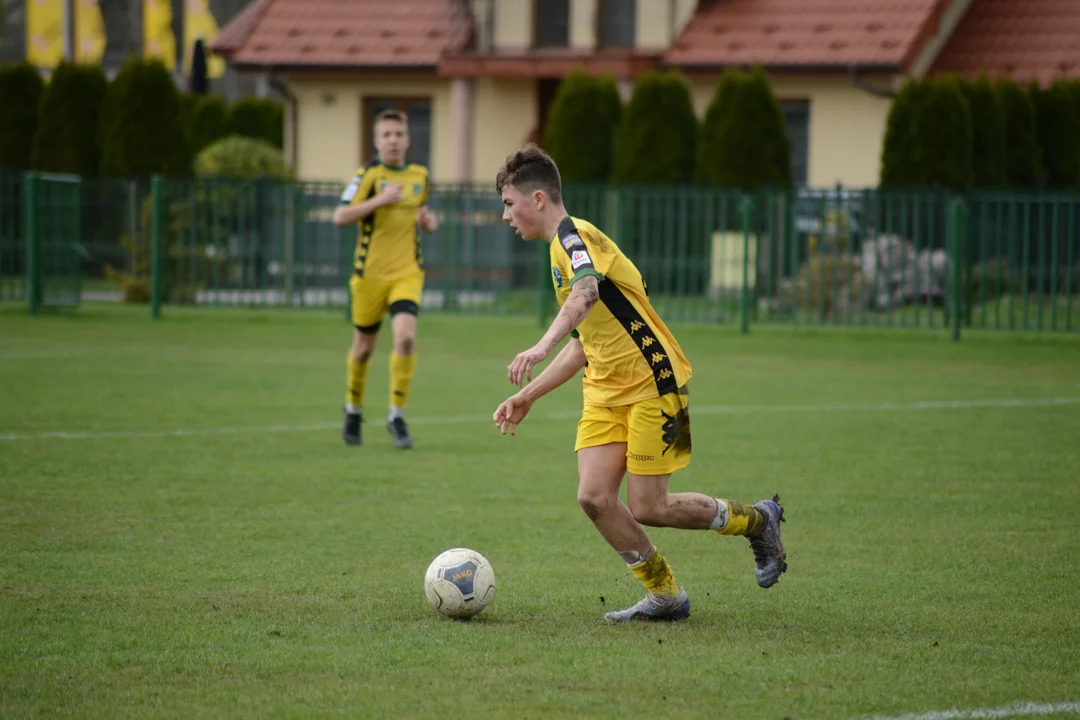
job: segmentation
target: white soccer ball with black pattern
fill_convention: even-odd
[[[470,548],[454,548],[445,551],[436,557],[430,565],[425,576],[425,590],[428,601],[436,611],[445,616],[458,619],[465,619],[475,616],[487,607],[493,599],[495,588],[495,578],[493,569],[485,557]]]

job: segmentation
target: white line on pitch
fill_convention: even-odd
[[[691,413],[697,415],[775,413],[884,412],[956,409],[1068,406],[1080,404],[1080,397],[1060,397],[987,400],[965,400],[880,403],[844,403],[789,405],[732,405],[691,407]],[[208,436],[315,431],[327,430],[339,427],[339,422],[332,423],[292,424],[222,428],[200,428],[165,430],[57,431],[0,434],[0,441],[51,439],[93,439]],[[410,424],[424,425],[465,424],[491,422],[491,415],[461,415],[455,416],[409,418]],[[529,416],[532,421],[576,419],[581,411],[563,411]]]
[[[892,716],[885,716],[879,715],[865,718],[862,720],[991,720],[1003,718],[1043,716],[1067,713],[1080,712],[1080,702],[1051,703],[1034,703],[1028,702],[1003,707],[966,710],[958,710],[932,711],[921,713]]]

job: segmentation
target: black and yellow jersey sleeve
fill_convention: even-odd
[[[591,224],[578,218],[566,217],[551,241],[550,255],[555,295],[561,307],[569,297],[573,283],[591,275],[598,278],[599,300],[577,327],[573,336],[580,340],[588,363],[583,385],[585,404],[602,406],[620,406],[682,390],[692,374],[692,368],[674,337],[651,305],[645,281],[638,269],[608,236]]]
[[[345,206],[358,204],[372,197],[375,193],[375,179],[377,165],[369,164],[368,166],[359,169],[341,195],[340,204]]]
[[[585,227],[579,228],[572,218],[567,217],[560,223],[557,233],[557,241],[565,257],[564,273],[568,279],[568,287],[572,287],[581,278],[590,275],[595,276],[599,280],[605,280],[606,271],[611,267],[614,255],[606,246],[601,237],[596,236]]]

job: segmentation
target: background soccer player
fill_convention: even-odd
[[[652,543],[642,525],[706,530],[748,537],[755,559],[757,583],[770,588],[787,568],[779,531],[783,513],[776,497],[751,506],[698,493],[668,493],[670,474],[689,465],[691,454],[688,381],[692,370],[678,343],[652,307],[640,272],[610,238],[586,221],[569,216],[561,199],[561,178],[553,160],[531,144],[508,157],[496,176],[496,188],[504,202],[503,218],[526,240],[541,238],[550,244],[552,279],[561,310],[537,345],[517,355],[507,369],[510,382],[522,389],[499,406],[492,417],[503,434],[514,434],[535,401],[586,368],[583,386],[584,409],[578,425],[575,447],[579,471],[578,502],[598,530],[646,588],[646,597],[630,608],[605,614],[610,621],[683,619],[690,614],[690,599],[676,581],[668,563]],[[533,382],[532,371],[569,333],[572,339]],[[618,499],[623,476],[628,475],[628,507]]]
[[[406,114],[388,109],[377,115],[374,126],[374,143],[377,153],[376,159],[358,171],[343,195],[333,217],[337,227],[358,223],[358,235],[354,258],[354,272],[350,280],[350,299],[354,333],[347,361],[347,390],[342,439],[349,445],[361,445],[362,412],[369,362],[383,318],[389,313],[392,319],[393,349],[390,355],[390,408],[387,425],[397,448],[410,448],[413,442],[403,417],[416,364],[415,347],[417,320],[424,282],[423,262],[418,229],[433,233],[439,224],[427,207],[429,180],[428,168],[418,164],[406,164],[409,136]]]

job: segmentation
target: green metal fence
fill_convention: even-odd
[[[31,315],[46,307],[77,307],[81,301],[82,261],[85,253],[82,234],[84,204],[82,179],[77,176],[40,173],[29,173],[22,176],[0,176],[0,275],[0,300],[25,300]]]
[[[755,324],[872,326],[939,329],[958,335],[964,327],[1059,332],[1080,330],[1080,194],[909,191],[832,189],[740,192],[720,188],[566,187],[565,198],[569,212],[592,221],[611,236],[643,272],[658,311],[671,322],[737,323],[744,330]],[[68,177],[0,174],[0,300],[60,304],[77,300],[81,273],[84,296],[148,302],[155,315],[166,305],[331,307],[347,315],[347,289],[356,230],[335,228],[331,217],[343,187],[340,183],[155,179],[151,182],[76,179]],[[440,219],[440,230],[421,239],[426,273],[424,312],[532,314],[544,322],[555,312],[545,245],[517,240],[501,220],[502,202],[490,186],[440,185],[433,187],[429,204]]]

